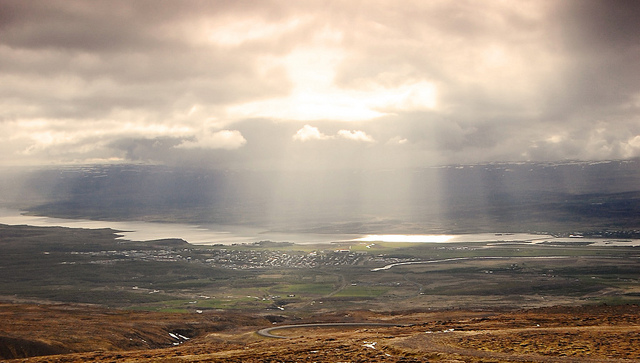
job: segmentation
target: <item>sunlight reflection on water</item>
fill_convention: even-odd
[[[371,242],[392,242],[431,243],[441,243],[450,241],[455,236],[447,235],[402,235],[390,234],[388,235],[367,235],[367,236],[355,239],[352,241]]]

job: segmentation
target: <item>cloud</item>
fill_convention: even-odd
[[[386,144],[389,145],[393,146],[394,145],[404,145],[408,143],[409,141],[408,139],[403,137],[397,136],[394,137],[388,140]]]
[[[308,125],[306,125],[299,130],[292,136],[293,140],[303,142],[311,140],[330,140],[339,138],[354,141],[372,143],[376,141],[372,137],[363,131],[357,130],[340,130],[334,135],[327,135],[319,131],[319,128]]]
[[[194,149],[220,149],[233,150],[241,147],[246,144],[247,141],[238,130],[222,130],[215,132],[205,132],[195,137],[195,140],[185,140],[175,148]]]
[[[375,142],[375,140],[369,135],[362,131],[356,130],[352,131],[348,130],[339,130],[337,134],[337,137],[343,138],[349,140],[364,142],[369,142],[367,143]]]
[[[332,138],[320,132],[318,128],[309,125],[305,125],[293,135],[293,140],[299,141],[318,140],[324,140]]]

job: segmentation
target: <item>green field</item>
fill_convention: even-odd
[[[390,289],[385,287],[365,286],[359,286],[349,286],[333,295],[335,297],[344,297],[367,298],[374,298],[379,296],[387,292]]]
[[[117,240],[113,231],[0,225],[0,296],[6,300],[52,301],[97,304],[118,308],[194,313],[209,310],[243,310],[269,314],[276,310],[281,314],[305,314],[320,310],[362,308],[377,310],[434,308],[479,308],[497,305],[513,308],[559,304],[636,303],[640,300],[640,247],[599,247],[582,244],[552,245],[491,245],[484,243],[377,243],[373,245],[353,242],[333,245],[303,245],[268,243],[231,246],[192,246],[178,240],[135,242]],[[372,272],[376,268],[402,261],[432,261],[427,264],[398,265],[389,269]],[[347,248],[347,253],[333,251]]]
[[[307,296],[322,296],[326,295],[330,293],[334,290],[334,285],[330,284],[309,283],[307,284],[281,284],[276,287],[269,290],[274,293],[287,294],[301,294]]]

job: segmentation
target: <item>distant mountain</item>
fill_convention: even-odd
[[[624,160],[620,161],[537,163],[500,163],[389,170],[337,170],[329,172],[297,171],[234,171],[143,165],[121,165],[64,167],[11,171],[0,176],[0,201],[6,206],[23,208],[35,214],[62,217],[112,220],[133,219],[195,223],[214,223],[258,225],[276,229],[306,229],[341,228],[359,232],[383,228],[393,224],[402,226],[408,231],[539,231],[562,232],[611,229],[620,230],[640,229],[640,160]]]

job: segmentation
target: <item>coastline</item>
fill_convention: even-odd
[[[27,225],[41,227],[51,227],[55,226],[71,228],[102,229],[107,228],[115,231],[121,240],[146,241],[174,238],[182,239],[193,245],[211,245],[218,244],[227,245],[257,242],[261,241],[286,242],[297,244],[329,244],[335,242],[371,243],[379,242],[418,243],[464,243],[477,242],[497,244],[508,243],[525,243],[529,244],[546,243],[568,244],[575,243],[577,239],[557,237],[546,234],[520,233],[485,233],[451,234],[341,234],[268,232],[256,227],[219,225],[193,225],[181,223],[171,223],[136,221],[101,221],[82,219],[70,219],[28,215],[18,210],[0,207],[0,224],[15,225]],[[640,239],[580,238],[581,243],[597,246],[640,246]]]

